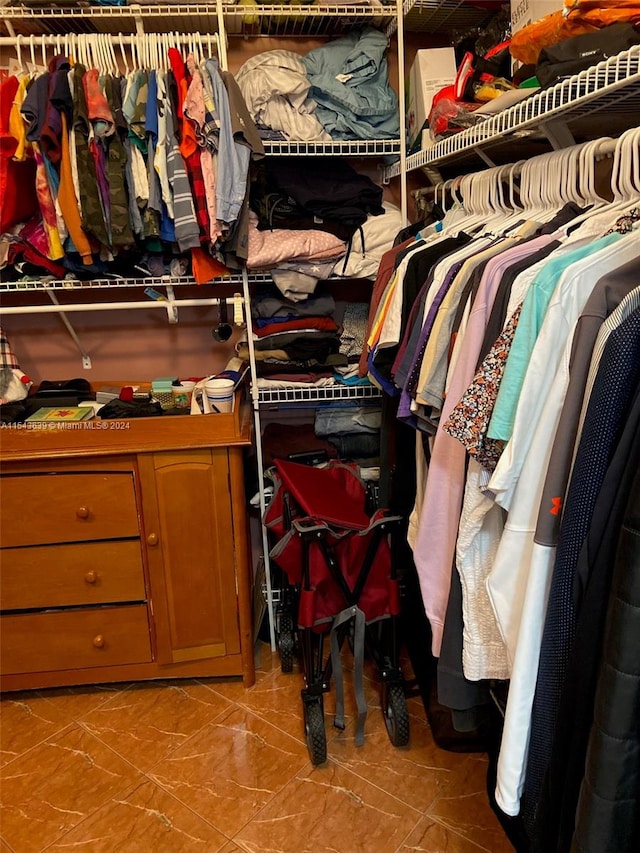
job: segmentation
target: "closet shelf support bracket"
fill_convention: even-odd
[[[132,8],[134,11],[134,19],[136,30],[136,35],[139,37],[144,37],[145,35],[144,24],[139,5],[135,4]]]
[[[496,164],[483,150],[482,148],[475,146],[473,149],[477,156],[490,168],[495,168]]]
[[[576,144],[575,139],[568,127],[566,123],[558,119],[552,119],[540,123],[540,129],[545,135],[554,150],[560,150],[572,146]]]
[[[434,187],[444,182],[444,179],[440,171],[437,167],[428,164],[421,167],[421,170],[427,179]]]
[[[81,355],[83,369],[87,370],[91,370],[92,366],[91,358],[88,353],[86,353],[74,328],[62,309],[59,313],[60,318]],[[47,292],[51,300],[56,306],[60,305],[56,295],[52,290],[47,289]]]

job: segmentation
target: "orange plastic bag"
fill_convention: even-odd
[[[541,49],[578,35],[599,29],[618,22],[635,23],[640,22],[640,0],[616,0],[612,3],[605,0],[565,0],[563,10],[548,15],[522,29],[513,35],[510,46],[510,52],[513,57],[524,64],[536,64]]]
[[[204,284],[209,282],[216,278],[225,277],[229,277],[230,273],[226,266],[214,259],[205,251],[201,248],[193,248],[191,251],[192,266],[193,274],[197,284]]]

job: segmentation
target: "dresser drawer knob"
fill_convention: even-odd
[[[103,648],[105,644],[105,641],[103,635],[99,634],[95,636],[93,640],[93,644],[95,648]]]
[[[148,545],[152,546],[156,546],[158,544],[159,538],[157,534],[156,533],[152,533],[148,535],[147,540]]]
[[[90,570],[85,573],[84,580],[89,584],[96,584],[98,577],[96,571]]]
[[[81,519],[87,519],[90,513],[89,508],[85,506],[80,506],[76,511],[76,516]]]

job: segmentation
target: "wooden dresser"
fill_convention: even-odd
[[[179,416],[58,425],[46,429],[3,427],[0,432],[0,688],[6,690],[166,677],[241,676],[248,687],[254,681],[250,562],[243,475],[243,446],[250,444],[250,416],[238,395],[234,414]]]

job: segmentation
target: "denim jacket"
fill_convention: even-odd
[[[308,53],[303,59],[311,86],[310,95],[317,103],[316,115],[333,139],[350,139],[395,138],[399,137],[398,99],[389,82],[386,56],[387,40],[385,34],[369,26],[360,32],[356,31]]]

